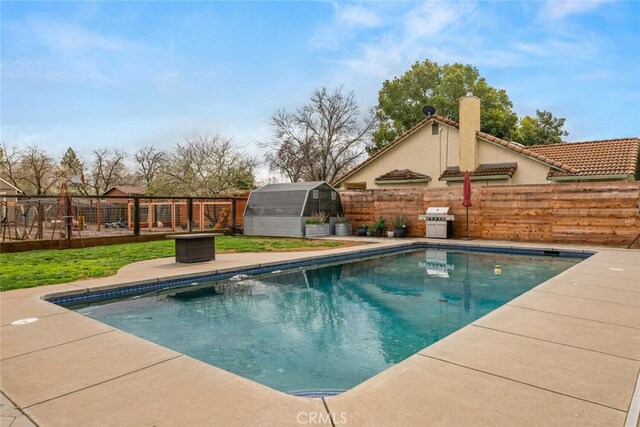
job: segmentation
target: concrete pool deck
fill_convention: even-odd
[[[0,293],[0,377],[2,426],[37,425],[47,426],[134,425],[463,425],[595,425],[639,427],[640,390],[636,390],[640,368],[640,251],[588,246],[502,242],[413,239],[371,239],[372,245],[306,252],[243,254],[219,254],[215,261],[196,264],[175,264],[171,258],[145,261],[124,267],[112,277]],[[494,246],[524,248],[547,248],[596,252],[596,254],[413,356],[340,395],[321,399],[301,398],[287,395],[126,333],[43,300],[46,295],[83,292],[164,278],[191,275],[255,265],[405,244],[414,241],[476,246]],[[16,320],[35,317],[40,320],[24,325],[11,325]]]

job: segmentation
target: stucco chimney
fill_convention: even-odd
[[[459,99],[459,166],[461,171],[473,171],[478,167],[477,151],[476,132],[480,130],[480,99],[473,95],[473,88],[468,88],[466,96]]]

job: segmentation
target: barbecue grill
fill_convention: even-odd
[[[426,216],[426,238],[451,238],[453,233],[453,222],[455,218],[453,215],[449,215],[449,207],[431,207],[427,209]]]

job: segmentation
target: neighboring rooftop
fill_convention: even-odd
[[[112,187],[103,193],[103,196],[108,196],[111,194],[107,194],[114,190],[118,191],[126,195],[131,196],[141,196],[146,195],[146,191],[147,191],[146,187],[122,185]]]
[[[551,158],[564,164],[571,165],[576,171],[567,172],[557,171],[550,171],[549,177],[576,176],[599,176],[622,175],[634,175],[637,170],[638,159],[640,151],[640,138],[623,138],[615,139],[532,146],[528,147],[529,151]]]

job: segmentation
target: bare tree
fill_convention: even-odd
[[[23,192],[39,195],[45,194],[58,182],[59,172],[54,159],[43,150],[37,146],[30,146],[20,153],[18,167],[16,174],[19,187]]]
[[[155,185],[160,176],[166,168],[168,159],[167,153],[152,146],[145,146],[137,151],[134,156],[136,163],[136,176],[138,181],[143,183],[147,187],[149,195],[150,194],[154,193]]]
[[[254,169],[257,164],[257,160],[244,151],[233,144],[231,139],[222,138],[218,135],[208,136],[196,135],[186,138],[185,143],[176,143],[174,152],[170,156],[169,163],[166,170],[166,175],[163,179],[163,187],[167,194],[180,194],[209,196],[229,193],[241,189],[249,189],[253,187],[254,179]]]
[[[331,93],[323,87],[313,91],[309,103],[297,109],[295,113],[289,113],[284,110],[277,110],[271,118],[274,137],[272,141],[260,145],[268,151],[266,158],[271,169],[284,174],[292,181],[317,181],[322,180],[331,182],[352,167],[364,151],[366,142],[376,122],[372,111],[365,117],[361,117],[353,92],[344,94],[341,87],[334,89]]]
[[[0,176],[19,189],[18,177],[17,175],[18,171],[20,156],[21,155],[20,150],[14,146],[9,147],[4,140],[0,146]]]
[[[98,149],[93,152],[93,158],[89,180],[89,184],[96,195],[101,195],[110,188],[116,185],[129,183],[128,178],[129,172],[124,162],[127,154],[121,150]]]

